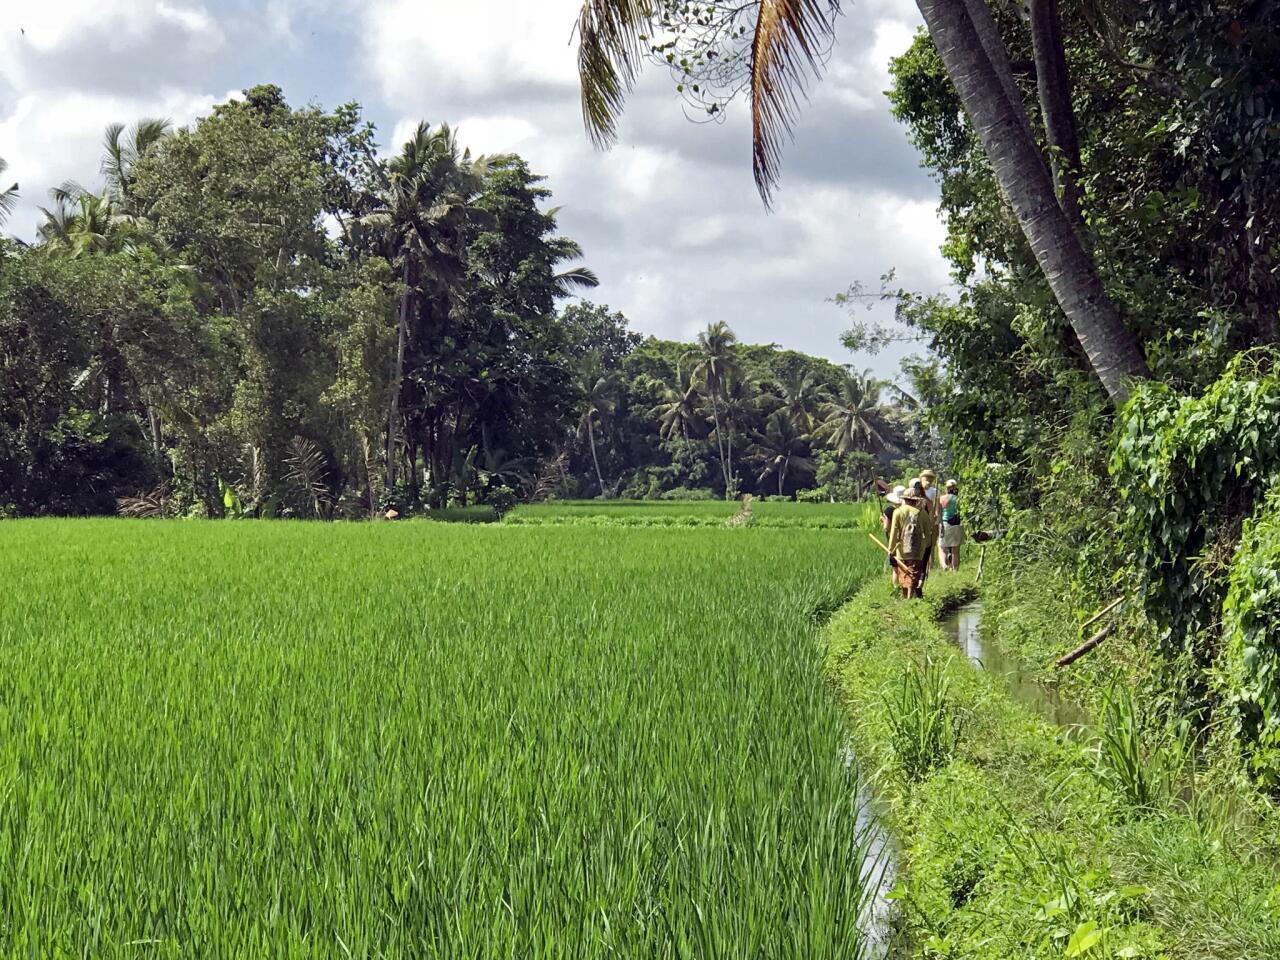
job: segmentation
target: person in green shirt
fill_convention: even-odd
[[[902,504],[894,513],[890,529],[888,545],[898,583],[904,599],[921,598],[923,585],[937,541],[937,525],[928,506],[928,501],[921,485],[916,483],[902,495]]]

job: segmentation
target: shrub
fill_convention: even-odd
[[[661,493],[660,499],[674,501],[708,501],[718,498],[714,491],[704,488],[690,488],[678,487]]]
[[[1280,782],[1280,488],[1270,493],[1254,518],[1246,524],[1231,569],[1228,593],[1224,605],[1224,652],[1219,678],[1228,705],[1234,708],[1238,733],[1252,754],[1251,764],[1256,775],[1271,786]]]

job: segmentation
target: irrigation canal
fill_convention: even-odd
[[[974,602],[962,607],[942,622],[942,629],[956,645],[979,669],[1001,677],[1011,698],[1027,707],[1044,719],[1061,727],[1090,726],[1089,717],[1081,708],[1072,703],[1062,700],[1056,687],[1037,681],[1035,672],[1026,664],[1002,650],[998,644],[985,642],[981,631],[982,603]]]

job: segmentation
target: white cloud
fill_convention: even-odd
[[[40,217],[36,206],[47,204],[47,189],[71,178],[91,188],[97,184],[101,145],[104,127],[112,121],[131,122],[143,116],[166,116],[181,125],[208,111],[216,101],[216,97],[175,91],[163,92],[149,98],[138,99],[76,91],[40,91],[22,96],[8,113],[0,115],[0,155],[9,162],[9,175],[20,183],[23,201],[6,227],[10,232],[31,240]]]
[[[24,200],[9,229],[29,237],[47,187],[69,177],[95,182],[104,124],[160,114],[185,123],[222,98],[208,92],[275,79],[293,104],[317,99],[329,106],[354,95],[383,131],[384,150],[395,151],[420,119],[455,124],[461,143],[476,153],[520,152],[549,181],[564,232],[584,244],[587,262],[604,280],[592,298],[626,311],[639,331],[685,338],[710,321],[727,319],[745,340],[772,342],[848,360],[837,341],[847,319],[825,299],[857,278],[870,283],[892,266],[904,285],[927,291],[946,283],[935,188],[923,174],[885,102],[888,57],[906,49],[919,20],[912,0],[864,0],[848,8],[825,80],[815,86],[798,123],[796,144],[788,149],[775,214],[765,212],[752,181],[746,104],[734,104],[722,125],[688,123],[667,72],[650,68],[627,106],[617,147],[605,154],[592,149],[582,128],[572,32],[581,0],[7,0],[5,19],[27,30],[0,34],[0,152],[22,184]]]
[[[384,94],[392,103],[416,103],[427,109],[431,101],[463,94],[473,98],[510,93],[523,85],[571,87],[576,83],[575,50],[570,46],[571,32],[581,0],[467,0],[461,4],[452,0],[382,0],[367,5],[363,28],[363,45]]]
[[[183,0],[9,0],[5,14],[6,29],[0,35],[0,77],[18,90],[34,85],[115,87],[117,82],[134,83],[139,79],[165,83],[167,72],[180,65],[189,70],[193,61],[216,54],[224,39],[220,26],[200,3]]]

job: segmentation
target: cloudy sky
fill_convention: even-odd
[[[860,0],[844,16],[828,72],[801,118],[772,213],[765,210],[753,186],[745,109],[736,104],[723,124],[691,124],[667,73],[652,69],[629,104],[618,146],[603,154],[590,147],[581,125],[571,33],[579,0],[5,0],[0,28],[0,156],[9,162],[7,181],[19,180],[24,201],[8,230],[30,239],[47,188],[68,178],[94,183],[103,126],[162,115],[184,125],[244,87],[274,81],[294,104],[360,101],[386,144],[397,144],[418,119],[456,124],[462,141],[479,154],[517,150],[550,179],[564,232],[580,241],[603,284],[592,298],[624,311],[639,331],[686,339],[709,322],[726,319],[747,342],[773,342],[891,374],[897,356],[852,357],[838,343],[848,318],[827,299],[856,279],[877,288],[879,275],[894,267],[901,285],[924,292],[945,287],[948,275],[937,250],[944,232],[936,212],[937,190],[887,109],[887,60],[907,47],[919,20],[912,0]]]

